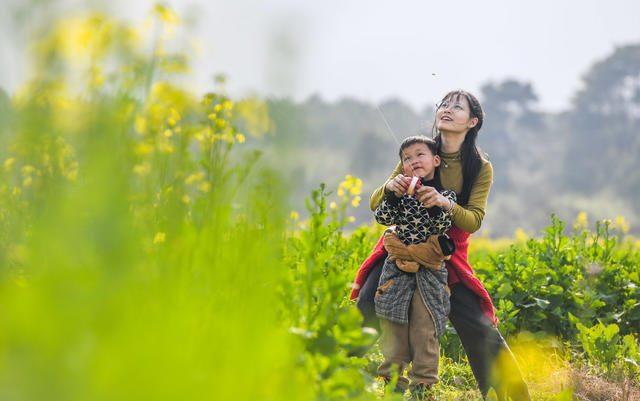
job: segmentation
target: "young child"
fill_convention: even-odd
[[[392,365],[398,365],[398,379],[395,391],[400,392],[410,389],[416,399],[421,400],[438,380],[439,347],[438,339],[444,332],[450,307],[447,283],[447,271],[443,263],[454,251],[453,241],[443,234],[452,226],[449,212],[438,207],[427,208],[410,193],[399,196],[393,192],[388,192],[375,212],[375,219],[382,225],[395,225],[395,229],[386,229],[384,237],[384,245],[389,254],[383,267],[375,300],[376,313],[380,319],[381,331],[380,343],[384,360],[377,373],[388,381],[391,376]],[[455,192],[442,189],[439,183],[438,167],[440,162],[435,141],[425,136],[413,136],[404,140],[399,151],[404,173],[408,180],[415,176],[420,178],[416,188],[426,185],[434,187],[452,202],[456,200]],[[412,362],[407,378],[403,371]]]

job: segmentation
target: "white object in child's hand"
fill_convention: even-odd
[[[411,180],[411,182],[407,190],[407,194],[412,195],[414,194],[416,186],[420,179],[416,176],[413,176]]]

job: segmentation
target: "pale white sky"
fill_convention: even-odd
[[[210,76],[222,71],[230,77],[228,87],[232,94],[289,95],[300,100],[316,92],[329,101],[346,96],[377,102],[390,97],[399,97],[418,109],[432,105],[449,89],[462,87],[477,93],[483,83],[511,78],[531,82],[539,96],[542,110],[556,111],[566,107],[572,94],[579,88],[581,77],[594,62],[610,55],[617,46],[640,42],[640,1],[632,0],[543,0],[523,2],[505,0],[412,1],[342,0],[307,1],[281,0],[236,0],[232,1],[171,0],[164,2],[174,7],[185,19],[196,19],[194,31],[204,42],[204,52],[194,63],[194,83],[205,90],[211,89]],[[132,1],[112,0],[107,7],[133,20],[141,20],[154,2],[148,0]],[[18,72],[0,77],[0,85],[10,87],[9,79],[15,80]]]

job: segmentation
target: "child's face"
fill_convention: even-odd
[[[435,168],[440,165],[440,160],[439,156],[433,154],[426,144],[422,143],[416,143],[406,147],[403,151],[402,164],[404,176],[416,176],[423,177],[426,179],[432,179],[434,176]]]

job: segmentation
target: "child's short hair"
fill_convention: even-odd
[[[416,136],[411,136],[404,139],[400,146],[399,155],[401,162],[403,158],[403,150],[412,145],[418,143],[422,143],[426,145],[432,153],[433,155],[437,155],[437,145],[434,139],[428,137],[423,135],[414,135]]]

